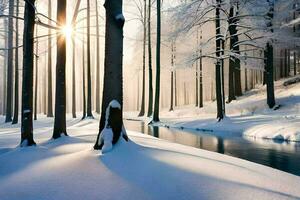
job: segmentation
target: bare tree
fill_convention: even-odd
[[[123,28],[125,20],[122,11],[122,0],[116,0],[113,2],[110,0],[106,0],[104,6],[106,10],[106,18],[105,41],[105,52],[104,75],[104,85],[102,98],[102,104],[101,117],[99,125],[99,131],[96,142],[93,149],[99,149],[101,148],[98,143],[99,137],[101,132],[105,126],[106,116],[106,109],[111,101],[115,100],[119,102],[122,108],[123,102],[123,84],[122,80],[123,64]],[[116,126],[120,126],[117,123]],[[121,113],[122,116],[122,109]]]
[[[48,53],[48,73],[47,71],[48,79],[48,93],[47,98],[48,102],[47,111],[47,117],[53,117],[52,98],[52,46],[52,42],[51,33],[52,33],[51,29],[48,29]],[[48,15],[49,19],[48,21],[49,25],[51,23],[52,11],[52,5],[51,0],[48,0]]]
[[[99,115],[100,113],[100,43],[99,38],[100,40],[99,27],[100,29],[99,23],[99,19],[98,4],[97,0],[95,0],[96,10],[96,95],[96,111]]]
[[[66,68],[66,40],[65,35],[62,34],[62,33],[57,35],[57,43],[56,76],[56,82],[55,105],[55,114],[54,125],[53,136],[51,136],[55,139],[59,138],[62,134],[67,135],[66,124],[66,81],[65,76]],[[57,22],[63,27],[66,23],[66,0],[60,0],[60,1],[57,5]]]
[[[159,119],[160,95],[160,56],[161,38],[161,1],[159,0],[157,0],[157,33],[156,52],[156,80],[155,95],[154,110],[152,122],[157,122],[161,121]]]
[[[91,91],[92,93],[91,86],[91,58],[90,49],[91,51],[90,42],[90,0],[87,0],[87,117],[92,118],[93,118],[92,109],[92,97]]]
[[[14,113],[13,117],[12,124],[17,124],[18,122],[19,104],[19,48],[17,48],[15,50],[15,84],[14,107]],[[16,33],[15,38],[15,43],[16,47],[20,46],[19,45],[19,20],[17,19],[15,19],[15,29]],[[16,15],[18,18],[19,14],[19,0],[16,0]]]
[[[13,19],[14,18],[10,17],[8,19],[8,50],[7,69],[7,78],[6,101],[7,104],[6,107],[6,115],[5,122],[12,122],[12,110],[13,90],[13,30]],[[9,16],[13,16],[14,14],[14,0],[10,0],[9,3]]]
[[[143,29],[143,57],[142,66],[143,64],[142,71],[143,76],[142,79],[142,89],[141,106],[140,111],[138,116],[143,116],[145,113],[145,80],[146,56],[146,38],[147,36],[146,31],[147,33],[146,24],[146,13],[147,7],[146,0],[144,0],[144,11],[142,12],[141,13],[143,20],[142,19]]]
[[[25,3],[24,24],[23,43],[23,68],[22,91],[22,109],[21,132],[21,146],[31,146],[35,144],[33,137],[33,123],[32,118],[33,112],[33,63],[34,55],[33,51],[34,43],[34,37],[35,15],[35,11],[34,6],[35,0],[27,0]]]
[[[151,0],[148,0],[148,13],[147,17],[148,33],[148,64],[149,69],[148,74],[149,78],[148,87],[149,92],[148,107],[148,111],[147,116],[149,117],[152,115],[153,111],[153,87],[152,66],[152,55],[151,38],[151,7],[152,5]]]
[[[35,29],[36,39],[35,44],[36,42],[35,51],[36,49],[35,54],[35,81],[34,86],[35,90],[34,97],[34,120],[37,120],[37,114],[38,106],[37,108],[38,94],[38,70],[39,72],[38,67],[38,60],[39,52],[38,54],[39,42],[37,37],[38,35],[38,26],[36,26]]]

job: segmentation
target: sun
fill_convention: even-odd
[[[73,29],[72,26],[68,25],[67,25],[62,28],[62,32],[67,39],[73,38],[72,37],[73,33]]]

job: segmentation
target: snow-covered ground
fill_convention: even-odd
[[[111,199],[115,200],[134,199],[170,199],[175,200],[190,199],[231,199],[243,200],[250,199],[281,199],[300,199],[300,177],[267,167],[239,159],[220,154],[172,143],[135,132],[128,132],[131,142],[120,141],[112,151],[103,155],[98,151],[92,150],[98,129],[98,121],[92,119],[81,121],[77,119],[68,119],[68,132],[71,137],[63,137],[57,140],[50,140],[53,121],[42,117],[35,124],[34,136],[38,146],[22,148],[17,147],[20,140],[20,130],[18,125],[10,125],[0,124],[0,200],[17,200],[21,199],[32,200],[52,200],[63,199],[82,200]]]
[[[180,128],[202,131],[201,130],[207,131],[212,134],[225,136],[236,135],[267,139],[279,139],[289,141],[300,141],[300,83],[287,86],[283,84],[285,80],[275,82],[275,88],[276,104],[282,106],[277,110],[270,110],[266,103],[266,94],[265,87],[262,86],[247,93],[243,96],[234,101],[229,104],[226,104],[226,110],[227,116],[222,122],[217,122],[216,117],[216,107],[215,102],[206,102],[205,107],[200,109],[193,106],[175,108],[175,111],[171,112],[167,110],[163,110],[161,114],[161,123],[157,125]],[[133,112],[127,112],[124,117],[131,119],[136,119],[137,113]],[[141,118],[144,120],[149,120],[146,118]]]

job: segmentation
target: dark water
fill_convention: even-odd
[[[218,137],[210,135],[206,133],[196,132],[194,133],[176,129],[170,129],[163,127],[155,127],[149,126],[145,123],[140,121],[133,121],[125,120],[124,122],[127,130],[136,131],[173,142],[185,145],[207,150],[224,154],[258,163],[290,173],[300,176],[300,143],[296,143],[278,142],[270,140],[252,140],[251,138],[233,137]]]

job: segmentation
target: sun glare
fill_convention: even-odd
[[[67,25],[63,27],[62,30],[63,33],[67,39],[70,39],[72,37],[73,31],[72,27],[69,25]]]

